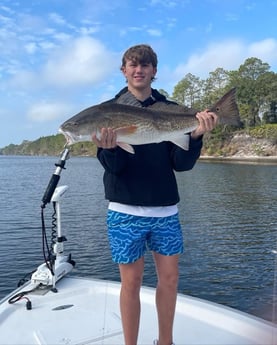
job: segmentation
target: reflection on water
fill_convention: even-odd
[[[192,171],[177,174],[181,200],[179,207],[185,242],[185,252],[180,261],[180,291],[189,294],[227,305],[272,320],[272,304],[274,292],[274,284],[275,254],[271,251],[276,249],[277,180],[276,173],[277,166],[263,165],[212,163],[199,162]],[[0,189],[1,193],[0,208],[0,298],[15,288],[18,281],[26,273],[31,271],[42,262],[40,212],[41,198],[55,167],[56,157],[10,157],[0,156]],[[92,276],[103,279],[119,279],[117,266],[112,263],[107,241],[105,220],[107,204],[103,196],[102,175],[103,171],[97,160],[92,158],[70,158],[62,174],[60,185],[67,184],[69,188],[62,203],[62,226],[67,238],[66,249],[77,263],[73,275]],[[154,268],[150,254],[147,254],[144,285],[155,286]],[[50,234],[52,206],[46,205],[46,223]]]

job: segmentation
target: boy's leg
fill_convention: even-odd
[[[121,279],[120,306],[125,345],[132,345],[137,344],[140,316],[140,299],[139,294],[142,281],[144,266],[144,259],[140,257],[136,262],[129,264],[120,264],[119,267]]]
[[[159,330],[159,338],[158,345],[169,345],[173,344],[173,326],[177,294],[179,272],[178,269],[178,265],[179,255],[166,256],[153,252],[153,254],[156,266],[158,281],[156,292],[156,303],[158,316]]]

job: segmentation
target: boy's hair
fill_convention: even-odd
[[[122,63],[121,70],[126,64],[127,60],[131,60],[138,63],[151,63],[154,68],[157,68],[158,60],[157,61],[157,56],[153,49],[148,45],[144,44],[139,44],[141,45],[136,45],[129,48],[124,54],[122,58]]]

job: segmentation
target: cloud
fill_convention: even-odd
[[[32,105],[27,111],[27,118],[33,122],[37,122],[42,123],[61,118],[67,113],[70,113],[71,108],[68,104],[60,103],[49,103],[45,101],[41,101]]]
[[[179,80],[184,77],[187,73],[191,73],[195,75],[203,78],[207,77],[208,73],[214,71],[216,68],[221,67],[227,70],[237,69],[247,58],[254,57],[261,59],[264,62],[277,65],[277,40],[269,38],[264,40],[248,44],[246,44],[240,40],[229,40],[213,43],[207,46],[205,50],[201,52],[192,54],[185,63],[182,63],[177,66],[174,72],[175,77]]]
[[[162,36],[162,32],[160,30],[156,29],[148,29],[147,31],[150,36],[153,36],[158,37]]]
[[[28,54],[32,54],[31,55],[36,53],[38,48],[35,42],[30,42],[25,45],[25,49]]]
[[[49,14],[49,19],[55,23],[55,24],[62,25],[62,26],[66,24],[66,22],[62,16],[56,13],[53,12]]]
[[[251,56],[260,58],[263,62],[267,62],[268,63],[276,66],[277,64],[277,40],[273,38],[268,38],[261,41],[250,44],[249,49],[248,47],[249,55]]]
[[[9,70],[12,75],[11,79],[6,81],[6,87],[10,89],[12,93],[13,92],[23,92],[27,90],[31,90],[35,88],[39,87],[39,80],[37,75],[31,71],[25,70],[19,65],[15,64],[14,66],[10,64],[10,70]]]
[[[10,78],[7,84],[12,88],[33,91],[45,90],[50,87],[51,92],[55,90],[67,90],[88,85],[92,87],[101,82],[106,80],[108,76],[119,70],[118,62],[120,57],[115,53],[110,51],[98,40],[85,36],[72,39],[67,39],[58,46],[51,46],[51,42],[40,42],[45,47],[49,47],[48,57],[44,64],[36,66],[30,66],[30,70],[27,66],[13,65],[10,64]],[[36,46],[32,44],[25,47],[30,53],[34,50]]]
[[[191,55],[186,63],[181,64],[177,66],[175,70],[175,74],[179,76],[184,76],[188,73],[190,73],[203,77],[218,67],[227,68],[235,68],[237,64],[241,62],[241,55],[244,50],[243,44],[239,41],[233,40],[210,44],[206,49],[206,50],[200,53],[195,53]]]
[[[48,84],[62,87],[66,87],[89,84],[95,84],[103,80],[118,67],[118,59],[115,54],[107,50],[105,46],[97,40],[87,36],[83,36],[66,43],[50,57],[43,69],[43,77]]]
[[[162,6],[170,8],[175,8],[183,4],[183,1],[180,2],[180,0],[178,1],[174,1],[170,0],[172,1],[156,0],[151,0],[150,3],[151,6]]]

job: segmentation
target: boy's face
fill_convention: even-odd
[[[157,69],[153,67],[152,63],[140,63],[133,60],[132,60],[127,59],[126,62],[125,66],[122,67],[122,71],[127,80],[129,86],[140,89],[148,88],[151,84],[152,79],[154,78],[157,71]]]

